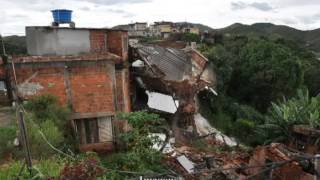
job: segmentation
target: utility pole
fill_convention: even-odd
[[[18,118],[19,123],[20,135],[20,139],[22,142],[25,153],[25,158],[28,169],[28,170],[31,176],[32,170],[32,162],[30,149],[28,140],[27,136],[27,132],[25,123],[23,113],[20,109],[19,111]],[[19,108],[18,106],[17,108]]]
[[[18,98],[16,100],[17,105],[16,109],[18,121],[18,124],[20,132],[20,140],[22,143],[25,154],[25,161],[27,165],[28,170],[31,176],[32,172],[32,161],[30,149],[28,140],[27,136],[27,132],[24,118],[22,109],[21,111],[20,108],[20,99]],[[2,50],[3,58],[5,62],[3,63],[7,64],[7,56],[5,47],[2,35],[0,33],[0,37],[2,46]],[[7,69],[6,78],[6,85],[10,85],[9,80],[9,74]],[[15,80],[15,84],[16,82],[16,76],[14,67],[14,63],[12,62],[13,71]],[[7,90],[10,91],[11,87],[12,86],[9,86],[10,89]],[[17,91],[16,94],[18,96]],[[12,89],[15,90],[17,89]]]
[[[316,154],[318,155],[315,155],[314,163],[315,167],[314,166],[315,172],[314,180],[320,180],[320,154]]]

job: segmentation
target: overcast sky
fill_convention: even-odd
[[[78,27],[111,27],[120,24],[125,24],[138,21],[151,23],[155,21],[185,21],[205,24],[215,28],[221,28],[232,24],[236,22],[251,24],[257,22],[271,22],[277,24],[282,24],[305,30],[311,29],[320,28],[320,0],[0,0],[0,33],[6,35],[19,34],[24,34],[24,27],[36,25],[50,25],[52,18],[50,10],[60,8],[64,8],[73,10],[73,19]]]

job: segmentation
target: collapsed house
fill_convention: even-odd
[[[132,90],[136,96],[133,103],[143,107],[147,106],[152,109],[169,114],[173,114],[172,121],[172,127],[175,132],[180,131],[178,129],[195,131],[194,115],[197,111],[196,96],[201,90],[210,90],[214,92],[213,88],[215,84],[215,76],[212,70],[209,66],[208,60],[203,55],[193,48],[178,49],[162,47],[154,45],[131,44],[132,49],[131,56],[133,71],[133,77],[135,77],[136,85],[132,85]]]
[[[252,179],[264,179],[268,178],[272,179],[291,180],[310,180],[314,179],[314,175],[310,173],[313,171],[312,162],[309,161],[303,158],[305,154],[290,148],[282,144],[274,143],[273,144],[266,146],[257,147],[253,153],[249,161],[249,166],[256,166],[256,168],[248,169],[244,172]],[[278,163],[274,165],[268,168],[262,166],[270,163]]]
[[[42,94],[51,94],[57,97],[61,105],[69,107],[72,112],[71,119],[75,133],[80,141],[80,150],[86,151],[91,150],[105,151],[114,149],[114,117],[117,112],[127,112],[131,111],[131,105],[129,91],[129,70],[127,65],[128,57],[128,35],[126,31],[105,29],[81,28],[47,27],[26,27],[26,35],[28,56],[13,56],[8,58],[2,66],[1,75],[5,69],[7,75],[2,75],[14,90],[12,95],[15,100],[19,99],[23,101]]]

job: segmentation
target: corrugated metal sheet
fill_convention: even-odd
[[[147,60],[149,65],[154,65],[162,71],[165,75],[164,79],[168,80],[172,80],[176,81],[183,80],[191,76],[192,72],[192,66],[191,59],[184,51],[176,49],[171,48],[167,48],[156,46],[140,46],[137,48],[140,55],[141,56]]]

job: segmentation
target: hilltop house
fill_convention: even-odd
[[[128,32],[130,37],[145,37],[149,35],[148,32],[148,24],[145,22],[138,22],[130,24],[129,23],[129,27]]]
[[[176,33],[189,33],[200,34],[200,32],[199,28],[194,25],[190,23],[185,22],[181,23],[175,23],[166,21],[162,21],[160,22],[155,22],[149,26],[146,22],[138,22],[125,25],[120,25],[113,28],[115,29],[119,29],[128,31],[129,37],[135,38],[138,37],[160,37],[165,39],[169,37],[171,34]]]
[[[80,141],[80,150],[86,151],[89,150],[108,151],[114,149],[114,117],[117,112],[129,112],[131,108],[129,93],[129,70],[127,66],[128,56],[128,35],[127,31],[105,29],[83,28],[43,27],[26,27],[26,35],[28,56],[17,56],[9,57],[8,62],[4,65],[8,71],[9,77],[5,80],[18,90],[13,92],[13,97],[27,100],[35,96],[48,93],[57,96],[61,105],[70,107],[72,111],[71,121],[73,125],[74,130]]]

